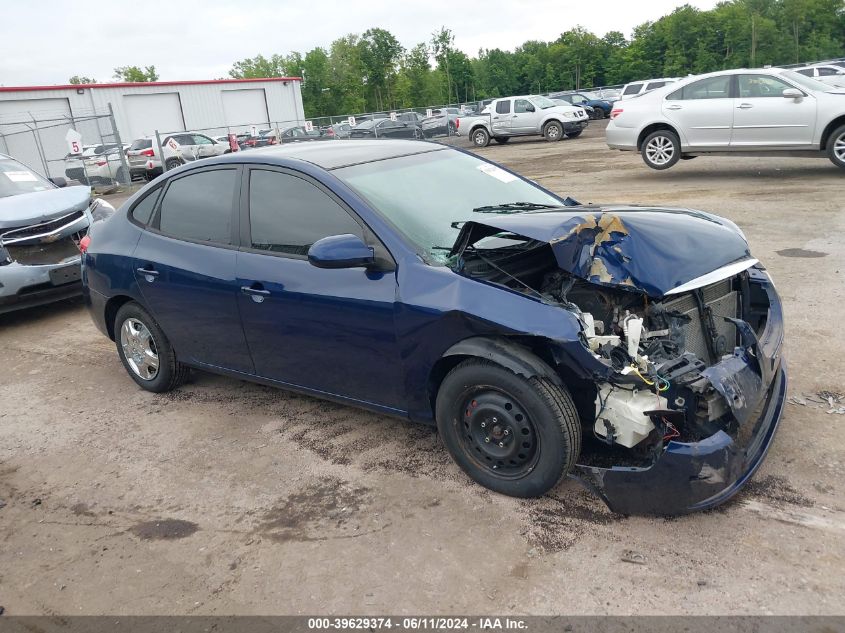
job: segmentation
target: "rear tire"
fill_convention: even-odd
[[[490,140],[490,136],[486,129],[482,127],[478,127],[472,131],[470,137],[472,142],[474,146],[479,147],[485,147],[489,144]]]
[[[664,170],[669,168],[676,164],[681,158],[681,150],[679,137],[675,132],[665,129],[661,129],[650,134],[643,140],[641,148],[641,155],[646,165],[655,170]]]
[[[578,414],[567,390],[545,378],[525,378],[489,361],[469,358],[453,369],[442,382],[436,398],[436,414],[438,430],[450,454],[467,475],[480,484],[502,494],[519,497],[534,497],[542,495],[555,486],[574,466],[581,448],[581,428]]]
[[[173,159],[168,159],[165,164],[167,169],[168,170],[172,170],[177,168],[181,166],[182,162],[178,159],[172,158]]]
[[[828,140],[827,147],[828,156],[833,163],[840,168],[845,169],[845,124],[834,130]]]
[[[149,313],[136,302],[128,302],[119,309],[115,318],[114,327],[115,341],[120,359],[130,377],[143,389],[157,393],[170,391],[183,383],[188,374],[189,368],[177,360],[173,349],[164,333]]]
[[[552,142],[560,141],[563,137],[563,127],[558,121],[550,121],[543,127],[543,136],[547,141]]]

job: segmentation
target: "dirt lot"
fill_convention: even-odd
[[[492,494],[472,483],[450,462],[434,431],[368,413],[202,373],[174,394],[156,396],[139,390],[123,372],[113,345],[98,333],[78,300],[0,317],[0,500],[0,602],[8,614],[450,613],[583,614],[842,614],[845,591],[845,418],[814,402],[788,405],[781,429],[764,467],[739,499],[716,511],[673,520],[616,517],[574,483],[564,482],[546,499],[521,501]],[[755,254],[770,268],[785,303],[792,395],[845,391],[845,344],[842,337],[845,257],[844,174],[826,160],[775,158],[698,158],[661,173],[646,169],[638,156],[610,151],[603,144],[603,125],[594,125],[581,138],[552,144],[531,140],[486,148],[480,152],[580,201],[632,202],[690,206],[726,215],[744,228]],[[643,555],[645,565],[623,561],[626,549]]]

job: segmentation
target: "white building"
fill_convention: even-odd
[[[242,79],[50,86],[0,87],[0,150],[41,171],[49,171],[51,176],[62,175],[68,147],[65,139],[68,129],[73,128],[83,135],[83,144],[115,143],[114,129],[108,116],[110,104],[121,143],[131,143],[133,139],[161,132],[192,130],[214,135],[246,131],[253,125],[266,128],[303,124],[304,116],[299,77],[284,77],[268,79]]]

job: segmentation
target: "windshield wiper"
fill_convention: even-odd
[[[557,208],[561,205],[552,205],[540,203],[524,202],[513,202],[482,206],[472,209],[473,212],[482,213],[514,213],[527,210],[546,209]]]

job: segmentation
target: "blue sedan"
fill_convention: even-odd
[[[192,368],[276,386],[436,426],[447,451],[471,478],[494,491],[524,497],[543,495],[567,475],[580,481],[619,513],[678,514],[711,507],[729,499],[753,475],[769,448],[783,410],[786,382],[780,300],[766,270],[751,255],[743,233],[732,222],[704,212],[676,209],[578,205],[500,166],[454,148],[419,141],[353,141],[260,149],[201,161],[170,171],[146,186],[85,238],[82,274],[86,301],[97,327],[115,343],[120,361],[135,384],[152,393],[175,389]]]

